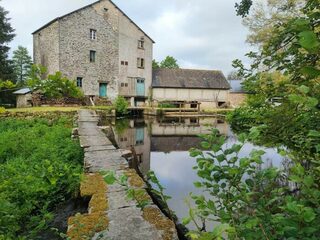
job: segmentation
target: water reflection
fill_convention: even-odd
[[[196,160],[190,156],[188,151],[191,147],[195,147],[199,146],[201,139],[196,135],[210,133],[211,128],[215,128],[219,129],[220,133],[228,137],[225,146],[226,147],[237,143],[237,139],[230,129],[229,124],[222,119],[214,118],[167,118],[163,119],[149,118],[144,119],[120,120],[114,124],[115,139],[121,149],[129,149],[133,145],[137,153],[141,171],[144,175],[150,170],[154,171],[162,184],[166,189],[166,194],[173,197],[169,202],[170,208],[175,211],[178,217],[181,218],[188,215],[188,208],[185,203],[185,199],[188,197],[190,192],[201,194],[200,190],[194,187],[193,182],[200,180],[196,173],[192,168],[196,165]],[[247,155],[254,149],[263,149],[266,153],[263,157],[264,162],[261,167],[270,167],[272,166],[281,168],[285,159],[277,153],[276,149],[260,147],[255,146],[247,142],[238,156],[242,157]]]

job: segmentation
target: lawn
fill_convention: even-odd
[[[74,112],[79,110],[81,108],[79,107],[34,107],[30,108],[20,108],[6,109],[6,111],[14,113],[17,112]]]

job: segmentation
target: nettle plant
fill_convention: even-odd
[[[261,169],[262,157],[265,152],[261,150],[253,150],[247,157],[238,157],[247,139],[257,137],[258,133],[256,128],[247,136],[243,134],[239,136],[239,142],[230,147],[225,146],[226,137],[221,135],[218,130],[213,129],[210,135],[200,135],[203,140],[201,147],[205,150],[190,149],[190,155],[197,158],[197,166],[194,167],[201,180],[194,183],[196,187],[201,189],[208,194],[199,196],[190,194],[195,203],[195,208],[190,208],[189,216],[183,220],[184,224],[193,223],[198,229],[187,234],[193,239],[249,239],[320,239],[320,209],[319,205],[320,196],[319,187],[312,178],[300,164],[293,164],[289,172],[276,168]],[[206,229],[208,225],[214,225],[213,229]]]

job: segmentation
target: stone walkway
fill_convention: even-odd
[[[178,239],[174,224],[161,213],[161,219],[156,221],[158,223],[162,221],[167,227],[162,229],[160,224],[158,224],[145,217],[145,212],[136,206],[137,202],[133,200],[128,200],[126,196],[126,191],[123,186],[115,184],[107,187],[106,192],[108,207],[106,214],[109,221],[108,229],[95,235],[92,239],[99,240],[143,240]],[[131,185],[132,181],[130,181],[132,177],[141,179],[139,176],[128,169],[128,163],[122,156],[122,151],[115,148],[103,132],[98,126],[99,117],[94,110],[79,110],[78,131],[81,145],[84,149],[85,154],[84,158],[86,173],[96,173],[102,170],[114,170],[118,176],[125,174],[129,171],[131,174],[128,179],[129,187],[136,188],[138,187]],[[155,205],[151,204],[148,209],[159,211]],[[144,184],[139,188],[145,188]],[[168,224],[170,226],[168,230]]]

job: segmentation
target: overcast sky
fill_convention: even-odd
[[[245,42],[247,32],[246,28],[242,26],[240,17],[236,16],[234,7],[235,3],[241,0],[119,0],[113,0],[117,5],[145,31],[150,36],[155,40],[154,51],[154,58],[161,61],[165,56],[170,55],[174,56],[178,61],[181,67],[188,68],[213,69],[222,70],[226,75],[232,70],[231,61],[237,58],[245,60],[243,55],[250,50],[250,46]],[[19,45],[26,46],[32,54],[32,32],[53,19],[91,3],[96,0],[1,0],[0,5],[9,11],[9,15],[12,25],[16,30],[17,35],[14,40],[10,45],[13,51]]]

